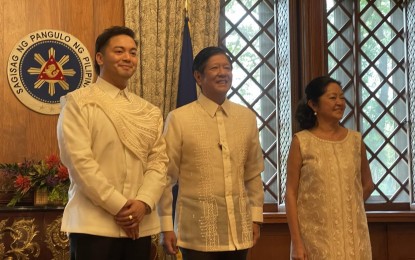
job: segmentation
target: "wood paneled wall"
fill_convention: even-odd
[[[395,213],[395,218],[384,218],[372,220],[369,215],[369,228],[372,250],[372,258],[375,260],[398,260],[402,259],[409,260],[415,260],[415,251],[413,246],[415,237],[415,225],[414,214],[406,213],[408,217],[404,220]],[[277,221],[283,223],[268,223],[263,225],[260,239],[256,245],[249,251],[248,260],[277,259],[286,260],[290,259],[290,237],[288,225],[285,221]],[[380,212],[376,215],[382,215]]]
[[[7,79],[7,64],[10,53],[18,41],[32,32],[44,29],[51,29],[60,30],[73,35],[77,38],[88,48],[90,55],[94,56],[94,49],[95,39],[101,31],[111,25],[124,25],[124,13],[123,0],[41,0],[1,0],[0,5],[0,120],[0,163],[21,161],[25,158],[30,159],[41,159],[45,156],[52,153],[59,153],[56,138],[56,131],[57,115],[45,115],[32,111],[20,102],[12,92]]]

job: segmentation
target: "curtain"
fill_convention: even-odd
[[[183,30],[185,14],[185,0],[124,0],[125,25],[134,30],[137,36],[138,44],[138,58],[139,58],[137,71],[134,76],[130,79],[129,90],[137,94],[148,101],[159,107],[165,117],[176,105],[178,83]],[[190,20],[190,30],[193,47],[193,53],[196,54],[206,46],[218,46],[220,0],[205,0],[193,1],[189,0],[188,9],[188,16]]]

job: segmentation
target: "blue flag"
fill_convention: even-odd
[[[190,36],[189,25],[188,26],[189,20],[187,16],[185,19],[183,34],[183,41],[181,59],[180,65],[179,82],[178,88],[177,103],[176,107],[180,107],[196,100],[197,98],[196,83],[192,72],[193,56],[192,45]]]
[[[196,100],[197,98],[196,83],[192,72],[193,56],[192,46],[189,27],[188,23],[189,21],[187,16],[185,19],[183,34],[183,41],[181,59],[180,65],[179,80],[177,100],[177,108],[192,102]],[[178,184],[174,185],[172,190],[173,196],[173,213],[173,220],[174,222],[175,211],[175,207],[177,199],[178,193]]]

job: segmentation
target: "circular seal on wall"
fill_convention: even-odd
[[[94,64],[86,47],[74,36],[65,32],[56,30],[45,29],[28,34],[15,45],[9,57],[7,71],[8,80],[12,91],[19,100],[27,107],[39,113],[52,115],[60,113],[60,97],[76,89],[92,84],[94,73]]]

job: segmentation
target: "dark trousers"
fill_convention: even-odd
[[[208,252],[205,252],[188,249],[182,248],[180,248],[183,258],[183,260],[246,260],[248,251],[248,249],[243,250],[231,251]]]
[[[140,238],[135,240],[128,238],[116,238],[97,236],[85,234],[73,233],[69,235],[71,260],[149,260],[151,252],[151,237],[149,236]]]

